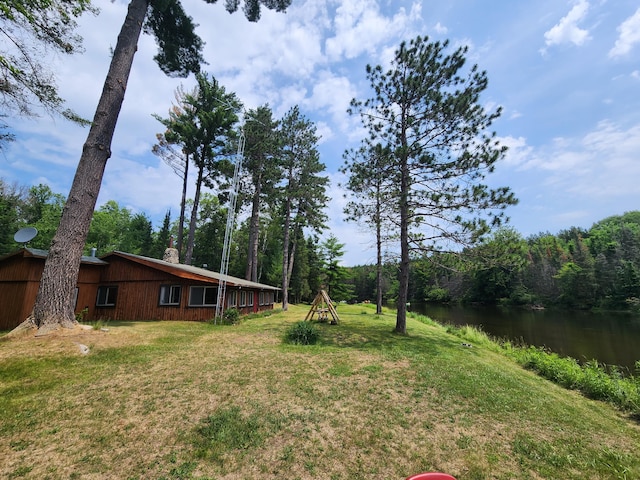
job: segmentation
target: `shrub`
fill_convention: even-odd
[[[303,345],[312,345],[318,342],[319,337],[319,333],[315,325],[308,321],[299,321],[288,329],[286,338],[289,343]]]
[[[223,316],[223,323],[227,325],[235,325],[239,323],[239,321],[240,315],[238,310],[234,308],[231,308],[224,311]]]

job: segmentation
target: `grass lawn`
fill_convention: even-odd
[[[393,335],[395,312],[376,315],[374,305],[340,306],[340,325],[319,324],[321,342],[313,346],[288,345],[282,341],[289,326],[305,317],[309,306],[296,306],[268,317],[247,319],[235,327],[185,322],[109,323],[108,331],[92,330],[38,338],[32,336],[0,341],[0,478],[61,479],[359,479],[400,480],[419,471],[444,471],[460,479],[640,479],[640,424],[610,405],[588,399],[545,380],[482,345],[466,347],[443,327],[408,319],[408,336]],[[90,352],[83,356],[78,344],[88,345]]]

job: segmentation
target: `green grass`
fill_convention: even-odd
[[[109,331],[91,330],[82,337],[26,338],[0,341],[0,478],[245,479],[403,479],[417,471],[444,470],[461,480],[564,478],[640,479],[640,428],[629,410],[568,390],[519,365],[509,352],[478,331],[453,332],[432,322],[410,317],[407,336],[394,334],[395,313],[388,311],[376,316],[374,305],[339,306],[340,325],[315,324],[320,336],[316,345],[294,345],[283,341],[290,328],[305,317],[309,307],[291,307],[289,311],[248,318],[233,326],[183,322],[109,323]],[[75,342],[90,346],[89,355],[80,355]],[[574,384],[570,376],[558,383]]]
[[[449,326],[447,331],[477,346],[481,346],[490,350],[500,352],[513,359],[526,368],[534,371],[543,377],[566,388],[577,390],[592,399],[605,401],[622,409],[634,417],[640,419],[640,378],[632,375],[623,376],[618,367],[605,365],[593,360],[581,365],[578,361],[570,357],[562,357],[541,347],[525,346],[514,346],[510,341],[500,341],[492,339],[483,332],[472,326],[453,327]],[[416,317],[421,320],[425,318]]]

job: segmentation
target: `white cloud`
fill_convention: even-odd
[[[443,25],[439,22],[438,21],[434,27],[434,30],[437,34],[444,35],[448,33],[448,31],[447,27]]]
[[[568,14],[560,20],[560,22],[554,26],[544,34],[545,40],[545,44],[549,46],[566,43],[572,43],[577,46],[581,46],[590,38],[588,30],[582,29],[577,24],[584,19],[589,8],[589,2],[585,0],[581,0],[575,4]]]
[[[414,3],[409,13],[403,7],[392,17],[386,17],[381,13],[379,3],[374,0],[352,0],[344,2],[337,8],[334,21],[335,35],[326,39],[326,51],[329,58],[334,61],[344,58],[352,59],[364,53],[374,54],[380,45],[397,36],[402,32],[407,30],[412,22],[420,17],[421,7],[420,3]]]
[[[623,22],[618,28],[619,36],[615,43],[614,47],[609,52],[609,57],[613,57],[622,56],[630,52],[634,44],[640,43],[640,7],[634,14]]]
[[[343,131],[348,131],[349,116],[346,112],[352,99],[356,96],[356,92],[349,79],[344,76],[336,76],[332,72],[327,71],[318,73],[318,79],[313,89],[311,98],[305,103],[316,111],[331,118],[336,127]]]
[[[531,176],[542,175],[541,182],[545,185],[566,191],[581,197],[591,196],[601,198],[610,198],[628,195],[637,195],[637,180],[640,176],[640,165],[637,161],[637,153],[640,149],[640,123],[627,128],[610,121],[602,121],[590,132],[581,137],[572,138],[556,137],[550,145],[535,147],[528,145],[525,138],[504,137],[500,139],[501,143],[509,147],[505,160],[506,167],[510,167],[520,171],[529,171]]]
[[[517,138],[510,136],[498,138],[501,145],[508,147],[504,160],[505,165],[514,167],[521,166],[527,163],[532,155],[533,149],[531,146],[527,145],[527,140],[523,137],[519,137]]]
[[[180,203],[182,180],[165,164],[159,160],[152,166],[143,166],[133,161],[121,158],[113,158],[108,164],[98,200],[98,206],[111,199],[116,199],[121,206],[125,206],[135,212],[144,212],[152,218],[162,218],[168,209],[172,209],[174,218]],[[189,186],[190,190],[194,182],[190,182]]]

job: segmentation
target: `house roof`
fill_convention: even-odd
[[[189,265],[171,263],[161,260],[118,251],[115,251],[102,256],[101,259],[108,261],[109,257],[116,256],[171,274],[180,278],[209,282],[214,280],[216,284],[226,280],[227,285],[243,288],[249,288],[263,290],[281,290],[280,288],[260,283],[250,281],[212,271],[202,268]]]
[[[26,257],[41,258],[46,259],[49,251],[45,250],[26,247],[11,253],[5,255],[0,257],[0,261],[11,257],[18,256]],[[89,256],[81,256],[81,263],[88,264],[102,265],[106,265],[109,263],[97,257]]]

